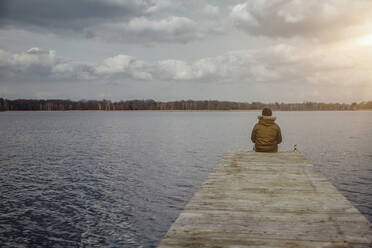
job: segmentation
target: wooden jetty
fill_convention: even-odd
[[[362,248],[372,248],[372,228],[369,222],[329,181],[308,162],[304,156],[297,152],[259,153],[251,151],[233,151],[227,153],[216,168],[209,175],[171,227],[157,248],[205,247],[210,248],[239,248],[246,247],[269,248],[295,247],[316,248],[320,247],[335,248],[347,247]]]

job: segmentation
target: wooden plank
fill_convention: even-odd
[[[372,247],[372,227],[366,218],[318,171],[308,162],[304,156],[296,152],[260,153],[249,151],[231,151],[224,156],[214,171],[210,173],[158,246],[159,248],[206,247],[258,247],[263,248],[280,247],[350,247],[359,248]]]

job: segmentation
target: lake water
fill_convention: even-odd
[[[2,112],[0,116],[0,244],[9,247],[155,247],[198,187],[226,151],[232,149],[251,149],[250,133],[259,112]],[[372,112],[275,112],[282,130],[283,140],[280,150],[292,150],[295,143],[300,151],[371,221],[372,215]]]

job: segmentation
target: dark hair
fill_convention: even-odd
[[[272,110],[269,108],[263,108],[262,112],[262,116],[272,116]]]

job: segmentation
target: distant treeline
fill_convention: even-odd
[[[21,99],[11,100],[0,98],[0,111],[55,111],[84,110],[103,110],[107,111],[118,110],[254,110],[261,109],[264,107],[268,107],[274,110],[289,111],[331,110],[372,110],[372,101],[348,104],[342,103],[325,103],[315,102],[293,103],[281,103],[241,102],[206,100],[189,100],[162,102],[151,100],[135,100],[119,101],[115,102],[107,100],[82,100],[78,101],[64,100],[56,100],[52,99],[48,100]]]

